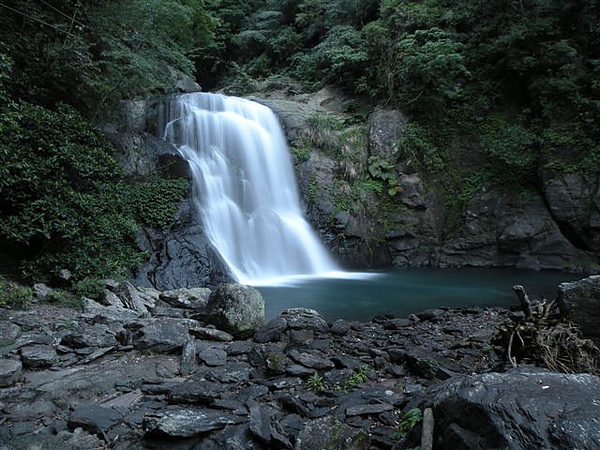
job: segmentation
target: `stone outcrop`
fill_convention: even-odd
[[[463,226],[457,231],[456,236],[443,242],[439,250],[437,265],[455,267],[464,265],[481,266],[510,266],[527,269],[582,270],[582,265],[593,264],[588,255],[575,247],[562,233],[552,218],[541,198],[535,198],[524,205],[517,205],[506,195],[499,195],[498,191],[491,190],[478,192],[469,203],[465,212]]]
[[[600,345],[600,329],[598,325],[600,322],[600,275],[595,275],[581,280],[567,283],[561,283],[558,288],[558,303],[562,315],[575,323],[586,338],[594,340],[597,345]]]
[[[503,373],[487,373],[441,383],[430,394],[435,419],[434,446],[441,449],[463,448],[468,449],[508,448],[521,449],[529,448],[550,449],[590,449],[600,447],[600,428],[597,423],[600,412],[599,394],[600,390],[600,378],[587,374],[560,374],[533,367],[522,367]]]
[[[265,322],[265,304],[261,293],[253,287],[230,283],[220,285],[214,290],[209,297],[206,307],[206,312],[207,318],[221,329],[232,334],[234,337],[243,338],[251,336]]]
[[[148,251],[150,255],[149,261],[140,268],[134,279],[135,283],[141,286],[152,287],[162,290],[172,290],[180,288],[190,288],[202,286],[212,286],[232,280],[225,265],[210,243],[194,209],[191,198],[181,203],[173,223],[170,228],[165,230],[145,229],[139,240],[141,248]]]
[[[565,235],[579,248],[596,252],[600,252],[600,183],[598,177],[586,176],[582,173],[574,173],[560,174],[549,171],[543,171],[544,196],[552,216]]]
[[[404,132],[408,119],[398,110],[383,109],[379,108],[372,113],[369,121],[368,136],[368,143],[369,155],[375,156],[387,161],[396,161],[400,160],[404,163],[400,168],[401,172],[406,172],[406,169],[409,165],[407,155],[402,154],[402,149],[400,146],[400,140]]]

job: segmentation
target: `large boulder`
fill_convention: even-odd
[[[595,275],[578,281],[561,283],[558,288],[558,303],[562,315],[577,324],[584,336],[593,340],[600,346],[600,328],[597,326],[600,321],[600,275]]]
[[[597,252],[600,251],[600,183],[597,178],[588,177],[581,173],[558,174],[551,171],[544,171],[543,175],[545,199],[554,218],[565,234],[573,243],[581,248]]]
[[[555,373],[544,369],[521,367],[505,373],[488,373],[450,380],[433,389],[433,409],[435,421],[434,438],[434,449],[585,449],[600,448],[600,378],[587,374],[569,374]]]
[[[370,156],[378,157],[385,161],[394,162],[405,155],[401,155],[399,144],[400,139],[405,131],[408,120],[404,114],[398,110],[380,109],[376,109],[372,114],[369,121],[368,139],[369,151]]]
[[[202,90],[201,86],[193,79],[181,71],[170,66],[169,67],[169,71],[171,79],[177,90],[179,92],[185,93],[190,92],[198,92]]]
[[[206,307],[207,321],[213,324],[237,338],[246,338],[251,336],[258,328],[262,326],[265,320],[265,303],[261,293],[253,287],[232,283],[227,283],[220,286],[211,293]]]

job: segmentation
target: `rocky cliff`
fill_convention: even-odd
[[[327,88],[312,94],[297,94],[291,89],[283,90],[278,85],[276,90],[265,89],[251,98],[270,107],[280,118],[294,155],[301,196],[310,220],[328,246],[345,267],[356,269],[384,267],[460,267],[465,266],[568,270],[593,273],[597,271],[600,258],[600,184],[599,178],[540,168],[541,184],[536,191],[520,197],[498,183],[485,183],[456,202],[446,191],[445,178],[457,177],[453,173],[431,175],[417,160],[417,155],[402,143],[410,121],[401,111],[380,108],[358,114],[356,104],[334,89]],[[217,284],[228,279],[222,263],[210,245],[189,203],[185,201],[169,230],[145,230],[139,244],[152,255],[135,279],[138,284],[164,289]],[[106,129],[119,149],[118,159],[133,177],[188,177],[187,165],[175,148],[157,137],[160,102],[125,102],[120,123]],[[476,158],[473,143],[456,143],[456,164],[468,171]]]
[[[149,258],[133,277],[137,285],[167,290],[200,286],[213,286],[230,280],[226,267],[211,245],[195,212],[191,198],[187,197],[181,204],[170,227],[162,229],[143,228],[138,237],[138,242],[141,249],[148,252]],[[117,148],[116,158],[133,180],[143,180],[154,177],[169,179],[176,178],[191,178],[188,163],[182,157],[174,146],[158,137],[161,133],[160,129],[161,109],[165,107],[168,98],[157,100],[146,100],[124,101],[115,121],[104,126],[104,130]]]
[[[541,168],[542,185],[535,191],[519,197],[498,183],[485,183],[459,202],[453,202],[445,190],[444,174],[433,176],[416,163],[414,154],[402,144],[409,120],[400,110],[376,109],[369,113],[363,123],[357,122],[356,115],[347,112],[354,105],[333,89],[325,89],[314,95],[287,95],[268,93],[258,100],[270,106],[280,117],[295,155],[301,192],[310,217],[338,257],[350,268],[368,268],[381,266],[488,267],[514,267],[539,270],[548,269],[594,272],[598,270],[600,230],[600,193],[598,177],[587,177],[579,173],[562,173]],[[454,164],[468,168],[475,156],[469,144],[459,143]]]

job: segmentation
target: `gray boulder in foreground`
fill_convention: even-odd
[[[589,374],[564,374],[533,367],[520,367],[504,373],[488,373],[450,380],[436,387],[432,403],[435,420],[434,439],[434,449],[560,449],[582,450],[600,448],[600,378]]]
[[[249,337],[260,327],[265,323],[265,303],[261,293],[253,287],[237,284],[227,283],[221,285],[211,293],[206,308],[206,312],[208,321],[237,338],[245,338]]]
[[[577,281],[561,283],[558,287],[558,302],[561,314],[576,324],[585,337],[594,340],[597,345],[600,344],[600,329],[598,326],[600,319],[600,275],[594,275]]]

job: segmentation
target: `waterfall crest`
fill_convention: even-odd
[[[206,93],[180,95],[173,100],[165,128],[165,139],[176,145],[183,157],[187,159],[193,172],[194,200],[209,239],[227,264],[237,281],[244,284],[260,285],[279,284],[290,278],[301,276],[326,276],[338,268],[304,217],[299,201],[293,165],[279,121],[269,108],[256,102],[235,97]]]

